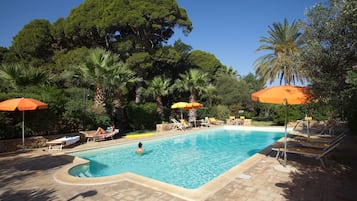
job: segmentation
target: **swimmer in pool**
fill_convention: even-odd
[[[142,144],[143,143],[139,142],[138,147],[136,150],[137,155],[138,154],[142,154],[144,151],[143,147],[142,149]]]

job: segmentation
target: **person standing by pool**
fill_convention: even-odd
[[[137,155],[138,154],[142,154],[144,151],[143,147],[142,149],[142,144],[140,141],[138,144],[138,148],[136,150]]]

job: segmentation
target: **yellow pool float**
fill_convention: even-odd
[[[145,137],[149,137],[154,136],[154,133],[145,133],[143,134],[136,134],[126,135],[125,138],[134,138]]]

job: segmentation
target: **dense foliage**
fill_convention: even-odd
[[[52,24],[46,20],[34,20],[28,24],[16,35],[10,48],[0,47],[0,101],[16,97],[29,97],[41,100],[50,106],[47,110],[32,111],[26,112],[26,136],[73,132],[83,129],[93,129],[113,123],[123,131],[141,129],[154,129],[156,123],[167,122],[178,112],[169,109],[173,103],[181,101],[196,101],[204,104],[204,108],[196,110],[183,111],[185,117],[201,119],[207,116],[213,116],[219,119],[226,119],[230,115],[251,117],[258,116],[267,119],[274,119],[280,125],[283,114],[281,107],[254,103],[250,100],[250,94],[264,87],[264,83],[278,77],[287,84],[310,79],[315,99],[314,104],[289,108],[290,120],[300,119],[305,115],[313,115],[315,119],[322,120],[331,115],[346,118],[356,126],[356,118],[356,62],[356,2],[352,0],[331,0],[328,8],[319,4],[310,9],[302,30],[298,30],[295,22],[290,26],[286,20],[283,24],[273,23],[268,32],[271,37],[263,37],[262,42],[267,43],[258,50],[273,50],[273,53],[258,61],[256,68],[259,79],[253,74],[242,76],[231,67],[224,66],[212,53],[196,50],[179,40],[172,44],[166,44],[176,30],[180,29],[187,35],[194,28],[184,8],[179,7],[176,1],[168,0],[147,1],[143,0],[110,0],[106,1],[88,0],[70,12],[68,17],[59,19]],[[0,112],[0,138],[11,138],[20,137],[22,113],[17,112]],[[286,37],[285,40],[274,40],[275,36]]]
[[[296,80],[302,83],[306,80],[309,81],[313,97],[312,104],[306,106],[305,114],[310,115],[314,115],[314,119],[333,119],[348,120],[350,127],[357,131],[357,111],[355,105],[357,101],[357,81],[356,77],[357,67],[357,49],[356,45],[357,39],[357,2],[353,0],[330,0],[325,4],[320,2],[305,12],[307,17],[306,21],[293,22],[290,26],[286,19],[283,24],[279,23],[274,23],[268,30],[269,37],[261,37],[262,44],[257,50],[267,50],[271,52],[257,59],[255,63],[256,74],[264,81],[274,81],[277,76],[286,84],[295,84]]]
[[[352,128],[357,132],[357,111],[356,107],[357,99],[357,80],[356,76],[357,72],[357,2],[353,0],[330,0],[328,7],[320,3],[316,5],[307,12],[307,21],[304,27],[304,34],[303,38],[306,45],[304,48],[303,61],[306,69],[311,79],[312,88],[315,101],[322,105],[328,105],[331,118],[347,119]]]
[[[181,39],[168,46],[167,42],[176,30],[181,29],[186,35],[194,28],[184,8],[180,8],[176,1],[166,0],[153,1],[137,0],[130,1],[122,0],[101,1],[92,0],[84,2],[72,11],[68,17],[59,19],[52,24],[47,20],[34,20],[29,23],[15,36],[11,48],[0,48],[0,100],[18,97],[32,97],[48,103],[49,108],[45,110],[26,112],[26,136],[71,132],[77,132],[81,129],[93,129],[113,123],[123,131],[142,129],[154,129],[157,123],[169,122],[175,112],[169,108],[174,103],[180,101],[195,101],[203,103],[205,107],[196,111],[184,111],[185,117],[190,116],[200,119],[210,115],[223,120],[231,114],[238,114],[238,110],[251,109],[250,93],[263,87],[263,84],[251,86],[230,67],[224,66],[213,54],[199,50],[192,50],[192,46],[182,43]],[[0,138],[20,137],[21,112],[0,112]],[[259,82],[252,74],[248,76],[250,81]],[[240,107],[228,107],[233,104]]]

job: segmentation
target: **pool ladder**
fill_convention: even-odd
[[[77,175],[79,177],[84,178],[88,178],[93,177],[89,171],[87,170],[86,172],[82,172]]]

